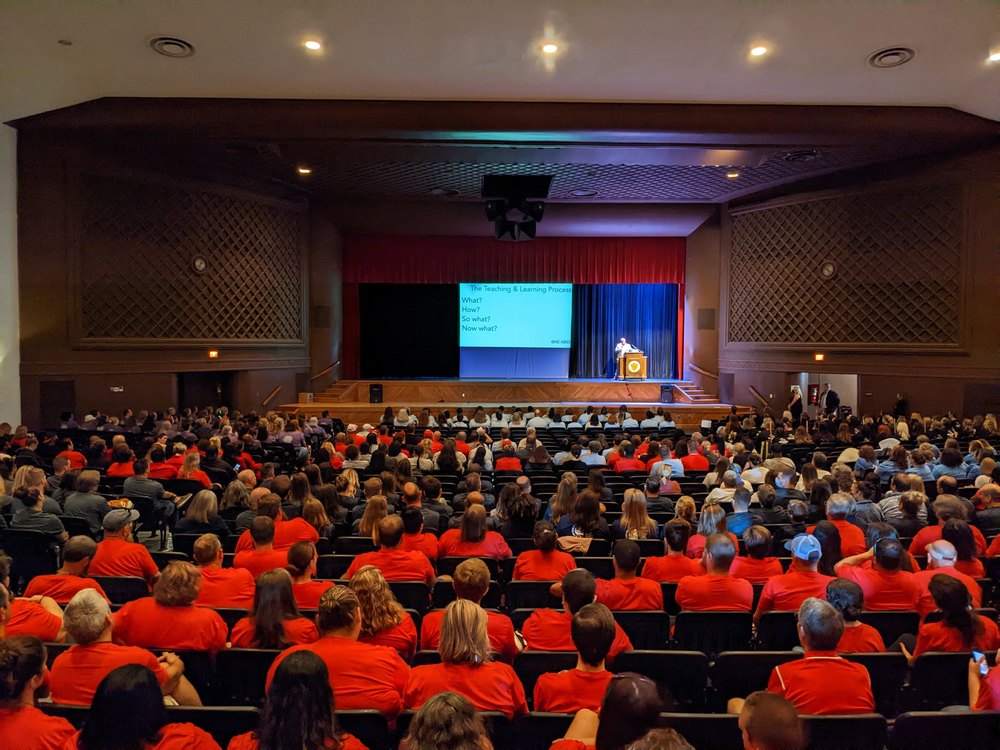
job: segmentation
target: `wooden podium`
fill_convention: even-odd
[[[626,380],[632,379],[643,380],[647,378],[647,357],[641,353],[630,352],[618,360],[619,373],[619,377]]]

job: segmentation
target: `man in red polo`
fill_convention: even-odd
[[[897,539],[881,539],[872,550],[845,558],[836,564],[835,571],[838,577],[852,580],[863,589],[865,608],[869,610],[914,610],[921,593],[920,585],[912,573],[901,570],[901,564],[905,552]],[[872,568],[863,567],[868,560],[873,560]]]
[[[145,546],[134,541],[133,536],[134,525],[141,515],[135,509],[116,508],[111,510],[103,517],[102,524],[105,534],[104,540],[99,543],[97,550],[89,566],[89,574],[97,576],[131,576],[144,578],[151,587],[159,576],[159,569]]]
[[[798,631],[800,642],[805,652],[804,658],[785,663],[773,668],[766,691],[785,697],[804,715],[842,715],[872,713],[875,707],[869,674],[863,665],[851,662],[837,655],[835,649],[843,633],[844,625],[841,615],[832,605],[818,598],[809,598],[804,601],[798,612]],[[744,700],[736,697],[729,702],[728,713],[740,713]]]
[[[436,576],[428,558],[421,552],[410,551],[400,548],[404,532],[403,520],[394,514],[381,520],[378,527],[381,550],[357,555],[345,574],[345,578],[350,579],[359,570],[366,565],[371,565],[380,569],[387,581],[423,581],[433,587]]]
[[[616,578],[610,580],[598,579],[596,593],[598,602],[603,604],[612,610],[663,610],[662,588],[658,582],[639,577],[636,573],[641,557],[640,548],[636,542],[627,539],[616,542],[613,553],[613,564]]]
[[[555,673],[548,673],[540,676],[534,689],[534,711],[574,713],[582,709],[599,711],[612,676],[605,668],[605,662],[615,637],[615,622],[611,611],[602,604],[595,603],[584,606],[573,616],[571,624],[571,635],[578,654],[576,668]]]
[[[926,546],[927,562],[927,568],[913,573],[913,577],[920,587],[921,592],[917,602],[916,608],[922,619],[930,612],[938,608],[929,591],[930,580],[937,574],[943,574],[957,579],[962,582],[968,591],[974,608],[980,608],[982,604],[982,591],[977,581],[973,578],[955,569],[954,565],[957,559],[957,552],[953,544],[945,540],[941,539]]]
[[[59,605],[66,605],[78,591],[89,588],[95,590],[103,596],[108,598],[99,583],[91,578],[86,577],[90,563],[97,551],[98,544],[88,536],[74,536],[68,540],[63,550],[63,566],[54,574],[34,576],[23,594],[26,599],[41,595],[50,597]]]
[[[425,532],[421,507],[415,506],[406,506],[400,513],[404,527],[404,533],[401,545],[403,550],[422,552],[432,562],[436,561],[438,556],[438,539],[434,534]]]
[[[293,544],[299,541],[308,541],[316,544],[320,538],[317,530],[302,518],[295,518],[285,521],[281,511],[281,499],[277,494],[269,493],[259,499],[256,510],[258,517],[264,516],[273,520],[274,532],[273,546],[275,550],[286,550]],[[254,549],[254,543],[248,529],[240,536],[235,549],[236,553]]]
[[[925,550],[927,545],[942,538],[942,529],[946,522],[953,519],[968,520],[968,512],[963,502],[953,495],[941,495],[933,503],[934,514],[937,519],[937,524],[933,526],[926,526],[916,533],[909,547],[911,554],[919,555]],[[974,525],[970,525],[975,543],[977,556],[987,554],[987,545],[986,540],[980,529]]]
[[[853,502],[851,496],[845,493],[836,493],[831,496],[826,505],[827,519],[838,528],[841,540],[841,556],[847,557],[865,552],[867,546],[864,532],[860,527],[846,520]],[[812,534],[816,526],[812,526],[807,529],[807,533]]]
[[[234,568],[245,569],[249,571],[255,581],[265,572],[278,568],[285,568],[287,564],[287,550],[274,550],[274,522],[268,516],[257,516],[253,521],[249,530],[254,544],[253,549],[236,553],[233,564]]]
[[[820,543],[813,535],[802,534],[785,543],[785,548],[792,553],[792,563],[784,575],[771,577],[765,584],[754,617],[754,622],[759,624],[761,616],[768,611],[797,611],[804,600],[811,597],[824,598],[827,585],[835,578],[818,573],[818,567],[822,552]]]
[[[683,577],[678,583],[675,598],[683,611],[751,611],[753,598],[753,587],[747,580],[729,577],[729,570],[736,555],[736,549],[731,538],[726,534],[713,534],[708,537],[703,554],[702,563],[707,575]]]
[[[195,604],[203,607],[251,609],[255,594],[255,580],[253,574],[247,568],[223,568],[223,547],[215,534],[204,534],[196,540],[193,549],[193,557],[201,572],[201,584]]]

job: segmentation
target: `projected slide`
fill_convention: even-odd
[[[481,348],[506,348],[567,349],[571,346],[572,284],[526,284],[462,283],[459,290],[459,307],[460,347]]]

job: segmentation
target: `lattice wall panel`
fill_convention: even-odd
[[[955,347],[959,343],[963,229],[961,188],[953,184],[902,190],[855,194],[750,210],[732,215],[732,238],[729,262],[728,339],[731,343],[782,344],[837,344],[871,347],[890,345]],[[834,264],[836,274],[827,281],[820,272],[826,262]]]
[[[301,249],[300,239],[304,215],[293,207],[205,191],[128,181],[105,176],[85,175],[83,188],[79,258],[78,324],[80,340],[151,341],[181,345],[197,340],[289,345],[303,342]],[[205,259],[205,270],[199,274],[193,265],[196,258]]]

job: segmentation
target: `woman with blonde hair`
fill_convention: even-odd
[[[361,631],[358,640],[366,643],[394,648],[406,662],[410,662],[416,653],[418,637],[415,625],[411,617],[398,602],[380,570],[374,566],[366,565],[359,569],[351,578],[349,585],[358,598],[362,620]]]
[[[315,529],[321,538],[330,538],[333,531],[333,524],[321,502],[314,497],[310,497],[303,505],[301,511],[301,518],[307,522]]]
[[[236,622],[232,629],[231,642],[233,648],[259,648],[282,649],[295,645],[315,642],[320,637],[317,628],[311,620],[301,616],[293,594],[291,574],[285,569],[275,569],[264,573],[257,579],[253,606],[249,615]]]
[[[218,505],[215,493],[210,490],[202,490],[195,494],[189,503],[184,517],[177,521],[174,529],[174,533],[191,534],[199,534],[212,533],[224,540],[229,534],[228,526],[218,513]]]
[[[334,481],[335,488],[341,500],[341,505],[350,508],[357,504],[357,498],[359,490],[361,486],[360,479],[357,471],[352,468],[348,468],[341,471]]]
[[[478,711],[500,711],[509,719],[528,712],[524,690],[513,668],[504,663],[494,661],[487,631],[488,614],[477,604],[467,599],[458,599],[448,605],[443,616],[439,649],[442,663],[415,667],[411,672],[403,694],[404,708],[418,709],[434,696],[443,691],[452,690],[469,699]]]
[[[493,750],[493,746],[487,734],[483,720],[468,699],[454,692],[446,691],[429,698],[412,719],[407,736],[401,741],[400,750],[439,750],[444,747],[450,750]]]
[[[226,487],[222,499],[220,509],[225,510],[233,508],[243,510],[250,508],[250,491],[244,483],[237,480],[232,480]]]
[[[726,517],[726,511],[718,504],[708,504],[702,507],[697,526],[697,532],[691,536],[688,542],[686,553],[689,558],[701,559],[707,539],[712,534],[726,534],[731,538],[735,550],[739,549],[738,539],[734,534],[727,532]]]
[[[376,495],[368,499],[362,517],[354,522],[352,531],[355,536],[371,537],[375,544],[379,545],[379,537],[378,528],[380,521],[388,515],[388,508],[387,501],[384,495]]]
[[[15,497],[12,508],[15,514],[24,507],[22,502],[14,495],[21,489],[37,489],[44,498],[42,508],[44,512],[60,515],[64,512],[58,502],[46,494],[49,489],[45,473],[42,469],[31,466],[21,466],[14,474],[12,490],[10,494]]]
[[[200,467],[200,454],[196,451],[187,453],[178,471],[177,479],[187,479],[200,482],[207,489],[211,488],[212,482],[208,476]]]
[[[567,471],[563,473],[559,484],[550,499],[543,520],[550,520],[555,525],[565,516],[572,515],[576,505],[578,480],[575,473]]]
[[[648,516],[647,502],[643,492],[635,488],[625,490],[622,507],[623,513],[622,517],[614,522],[613,531],[616,539],[639,539],[656,538],[658,534],[658,524]]]
[[[687,495],[683,495],[675,502],[674,513],[674,517],[680,519],[687,521],[693,528],[696,524],[697,507],[693,498]]]
[[[895,425],[895,433],[899,440],[904,442],[909,441],[910,437],[909,425],[905,417],[900,416]]]

